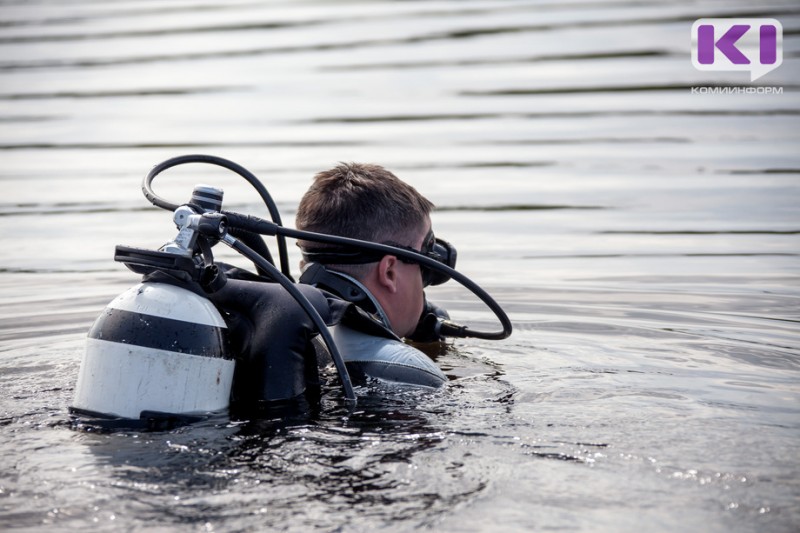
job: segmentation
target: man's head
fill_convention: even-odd
[[[381,243],[392,243],[421,250],[430,229],[430,213],[434,205],[414,189],[381,166],[350,163],[317,174],[312,185],[300,202],[296,219],[296,227],[302,230],[336,235]],[[413,332],[422,311],[423,301],[422,277],[419,265],[401,262],[397,257],[388,255],[379,261],[362,265],[328,265],[329,267],[352,275],[367,287],[384,309],[396,334],[403,337]],[[323,245],[301,241],[301,247],[320,249]]]

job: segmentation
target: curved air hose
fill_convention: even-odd
[[[324,321],[314,307],[289,278],[281,274],[274,266],[245,244],[237,239],[229,237],[223,237],[222,241],[252,261],[259,267],[270,274],[301,306],[314,323],[327,347],[340,377],[347,401],[354,405],[356,398],[348,372],[342,357]]]
[[[213,164],[235,172],[251,184],[256,190],[264,202],[270,214],[272,221],[279,225],[282,225],[280,214],[274,201],[264,185],[249,171],[237,163],[220,157],[200,154],[193,154],[171,158],[153,167],[143,180],[142,189],[145,196],[151,203],[166,210],[173,211],[178,208],[180,204],[174,204],[166,201],[157,195],[152,189],[152,182],[156,176],[165,170],[180,165],[190,163],[202,163]],[[286,277],[292,280],[289,265],[285,238],[278,234],[277,239],[281,271]]]
[[[442,334],[453,337],[471,337],[492,340],[501,340],[506,338],[512,333],[512,325],[507,315],[492,297],[474,282],[456,270],[424,255],[408,250],[392,246],[338,236],[310,232],[282,227],[274,223],[251,216],[228,212],[226,216],[230,226],[245,229],[252,232],[267,235],[280,235],[303,240],[354,247],[402,257],[445,273],[469,290],[479,298],[492,310],[502,324],[503,330],[496,332],[485,332],[474,330],[446,321],[442,325]]]
[[[265,187],[253,174],[234,162],[214,156],[206,155],[187,155],[173,158],[156,165],[147,175],[143,182],[143,191],[147,199],[156,206],[173,211],[180,206],[164,201],[152,191],[151,184],[156,175],[167,169],[180,164],[197,162],[214,164],[231,170],[243,177],[256,188],[267,206],[273,222],[253,216],[227,212],[222,213],[227,217],[229,226],[264,235],[277,237],[283,274],[290,280],[285,238],[288,237],[316,242],[341,245],[370,250],[405,258],[447,274],[474,294],[491,309],[502,325],[502,330],[495,332],[472,330],[467,327],[447,321],[442,322],[440,334],[452,337],[470,337],[491,340],[501,340],[507,338],[512,333],[512,325],[507,315],[492,297],[473,281],[457,271],[433,259],[412,251],[387,245],[338,236],[303,231],[283,227],[275,204]]]

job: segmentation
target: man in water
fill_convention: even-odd
[[[341,236],[407,248],[425,253],[431,249],[435,241],[431,228],[430,213],[434,205],[415,189],[381,166],[368,164],[342,163],[334,168],[317,174],[312,185],[301,200],[296,218],[296,227],[301,230]],[[303,252],[303,268],[307,262],[323,263],[327,270],[342,274],[338,278],[352,282],[366,292],[358,305],[369,311],[398,337],[411,337],[416,330],[426,305],[423,289],[425,285],[423,269],[419,264],[404,261],[393,255],[375,256],[339,252],[336,247],[305,241],[298,242]],[[352,300],[320,277],[314,284]],[[306,272],[300,281],[304,282],[313,275]]]
[[[442,283],[449,278],[394,255],[308,241],[299,241],[303,254],[303,272],[298,286],[327,323],[334,328],[333,338],[354,380],[372,377],[397,382],[436,387],[448,379],[429,357],[400,340],[439,341],[435,329],[436,317],[447,317],[445,312],[426,302],[424,291],[425,285]],[[225,312],[237,359],[232,398],[235,404],[247,407],[294,397],[306,390],[317,391],[317,365],[328,363],[327,352],[313,342],[318,332],[306,314],[288,293],[276,284],[242,279],[228,279],[226,286],[209,297]],[[380,165],[343,164],[317,175],[299,205],[296,223],[297,229],[385,244],[428,254],[436,249],[454,261],[456,251],[432,235],[430,213],[434,204]]]

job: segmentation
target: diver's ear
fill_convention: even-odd
[[[376,273],[378,284],[385,290],[390,293],[397,293],[398,260],[395,256],[389,255],[385,255],[378,264]]]

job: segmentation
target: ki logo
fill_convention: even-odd
[[[781,23],[775,19],[767,18],[705,18],[696,20],[692,27],[692,64],[696,69],[704,71],[749,71],[751,83],[780,66],[783,60],[783,29]]]

